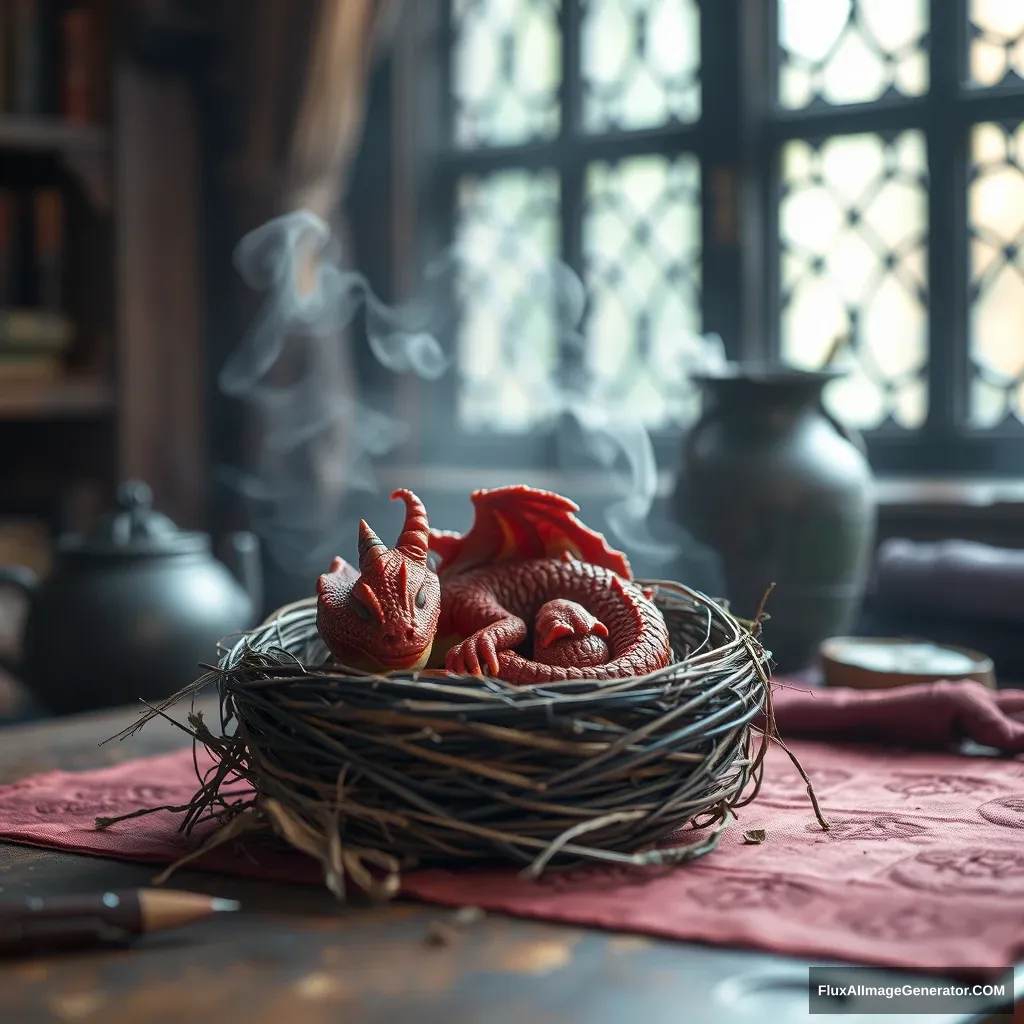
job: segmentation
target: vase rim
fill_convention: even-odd
[[[824,384],[846,376],[846,371],[839,368],[827,368],[815,370],[807,370],[767,364],[741,364],[732,365],[727,371],[719,373],[707,372],[699,372],[691,375],[691,379],[697,383],[742,382],[772,384]]]

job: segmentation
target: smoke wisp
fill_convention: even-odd
[[[368,349],[386,370],[432,382],[455,370],[455,301],[461,280],[487,273],[491,251],[467,242],[451,247],[426,269],[423,298],[405,307],[392,307],[379,300],[363,274],[341,268],[342,248],[322,219],[305,210],[278,217],[245,236],[235,250],[235,267],[247,286],[266,295],[263,307],[244,340],[225,365],[218,380],[222,391],[255,407],[262,443],[252,472],[225,471],[225,479],[244,496],[256,531],[280,566],[299,571],[319,571],[344,544],[342,503],[350,490],[375,491],[374,462],[395,449],[407,437],[410,425],[371,406],[355,392],[351,337],[357,313],[362,310]],[[636,409],[630,409],[613,384],[590,372],[588,348],[582,330],[588,299],[583,282],[567,265],[531,250],[525,240],[507,239],[504,244],[520,248],[516,265],[525,268],[514,297],[546,307],[574,373],[548,372],[536,359],[515,359],[511,370],[554,417],[576,424],[590,456],[618,476],[623,495],[604,510],[608,528],[624,549],[666,561],[679,553],[679,542],[668,543],[653,537],[647,523],[658,491],[658,471],[650,435]],[[728,368],[720,339],[681,332],[661,358],[685,366],[687,373],[722,373]]]

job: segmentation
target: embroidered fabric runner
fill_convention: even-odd
[[[767,760],[763,793],[726,832],[717,851],[689,865],[641,872],[590,866],[526,882],[513,870],[421,870],[403,879],[404,895],[443,905],[466,906],[555,921],[815,958],[828,958],[909,970],[961,971],[978,976],[994,974],[1024,955],[1024,760],[967,757],[887,746],[837,745],[797,739],[790,744],[812,780],[832,829],[824,833],[814,819],[801,779],[783,752],[773,747]],[[93,819],[162,804],[185,804],[197,789],[191,749],[93,771],[48,773],[0,788],[0,839],[155,864],[170,864],[195,847],[204,834],[187,839],[177,832],[180,815],[162,811],[96,831]],[[979,705],[983,731],[997,720],[1011,749],[1019,739],[1019,706],[998,708],[997,697],[969,684],[945,684],[929,698],[961,709],[954,715],[912,705],[926,699],[927,686],[888,698],[912,713],[902,720],[919,741],[921,721],[942,719],[953,734],[977,735]],[[313,884],[321,882],[317,864],[303,856],[248,844],[214,850],[195,866],[226,873]],[[883,715],[868,729],[880,698],[828,693],[814,695],[780,692],[779,715],[802,734],[815,714],[827,733],[844,703],[859,708],[848,713],[868,735],[893,718]],[[744,833],[763,828],[764,842],[745,842]]]

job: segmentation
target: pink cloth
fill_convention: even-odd
[[[966,739],[1008,754],[1024,754],[1024,690],[993,691],[976,681],[946,681],[874,691],[839,688],[809,688],[784,684],[773,689],[777,728],[784,739],[791,736],[859,740],[938,750]]]
[[[402,881],[405,896],[448,906],[474,905],[494,912],[812,958],[830,958],[894,968],[992,976],[1024,955],[1024,761],[969,757],[892,747],[843,746],[796,739],[790,745],[809,774],[832,827],[825,833],[816,822],[799,776],[783,752],[773,747],[767,759],[763,792],[728,830],[716,852],[686,866],[642,872],[590,866],[527,883],[511,869],[417,871]],[[159,804],[186,803],[197,789],[191,749],[94,771],[49,773],[0,788],[0,839],[163,865],[191,850],[202,834],[188,840],[177,832],[180,815],[164,811],[96,831],[93,820]],[[204,857],[201,867],[220,872],[305,883],[319,883],[319,867],[305,857],[248,844],[243,850],[222,848]],[[828,720],[839,704],[877,706],[876,696],[805,694],[785,690],[779,701],[780,728],[809,714],[808,701]],[[760,845],[744,842],[744,833],[759,828],[767,834]],[[928,698],[920,687],[920,702],[949,701],[945,688]],[[957,684],[952,693],[977,696],[972,686]],[[890,698],[903,708],[911,696],[897,693]]]

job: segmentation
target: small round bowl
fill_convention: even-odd
[[[876,690],[916,684],[925,684],[947,679],[973,679],[992,689],[997,688],[993,662],[987,655],[968,649],[908,638],[833,637],[822,643],[820,653],[826,686]]]

